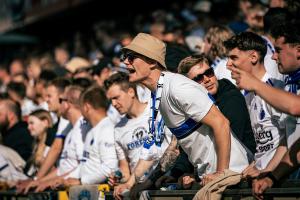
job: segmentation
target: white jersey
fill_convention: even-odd
[[[278,66],[275,60],[272,59],[272,57],[275,52],[274,46],[268,38],[264,36],[261,37],[266,41],[267,47],[267,52],[264,58],[264,65],[267,72],[272,78],[273,83],[275,79],[283,82],[284,80],[284,75],[279,72],[278,67]]]
[[[162,133],[164,137],[160,144],[156,145],[156,143],[149,148],[144,148],[144,144],[148,137],[149,126],[150,104],[148,104],[144,111],[140,116],[136,118],[128,119],[127,117],[123,117],[120,122],[116,125],[115,130],[115,136],[116,148],[119,160],[126,159],[129,163],[131,173],[133,172],[136,166],[139,159],[146,160],[150,160],[154,161],[153,166],[139,179],[139,183],[145,180],[151,173],[157,165],[159,160],[170,143],[170,133],[166,138],[165,133]]]
[[[84,142],[84,138],[87,133],[87,131],[90,127],[90,125],[82,118],[84,117],[80,117],[76,122],[75,124],[65,139],[64,144],[63,150],[59,161],[59,165],[57,171],[57,175],[60,176],[69,173],[65,178],[79,178],[79,166],[80,162],[82,159]]]
[[[220,80],[224,78],[229,80],[235,85],[236,85],[236,81],[231,77],[231,71],[227,69],[227,67],[226,65],[228,60],[227,58],[223,58],[223,59],[218,58],[214,60],[211,66],[214,70],[215,76],[216,76],[218,80]]]
[[[25,97],[23,100],[23,104],[21,105],[21,109],[22,117],[26,117],[27,116],[32,112],[38,109],[38,106],[31,100]]]
[[[213,133],[211,128],[204,124],[201,125],[200,121],[209,111],[214,102],[211,100],[207,91],[203,86],[181,75],[168,72],[163,72],[165,73],[160,107],[160,111],[165,121],[166,126],[168,126],[171,131],[177,138],[180,145],[189,157],[189,159],[194,166],[209,163],[205,173],[211,173],[216,171],[217,165],[217,158]],[[252,154],[241,145],[235,137],[231,134],[231,147],[229,169],[240,173],[243,170],[249,165],[249,160]]]
[[[118,159],[121,160],[126,159],[129,164],[130,170],[132,173],[140,157],[140,153],[144,143],[148,136],[148,132],[149,128],[148,122],[150,111],[149,105],[147,106],[142,114],[136,118],[130,118],[130,119],[126,116],[122,118],[120,122],[115,126],[115,143]]]
[[[286,127],[286,135],[288,148],[290,148],[295,141],[300,138],[300,119],[299,115],[298,117],[290,115],[283,113],[280,119],[281,124]],[[286,83],[285,90],[294,94],[299,95],[300,95],[300,69],[297,69],[299,70],[292,74],[294,75],[287,76],[285,82],[286,80]],[[292,77],[295,79],[294,83],[290,83],[289,81],[290,77]]]
[[[115,171],[118,167],[118,162],[114,142],[114,125],[108,117],[105,117],[94,127],[88,132],[84,145],[83,159],[81,163],[80,175],[82,184],[94,184],[103,183],[110,174]]]
[[[256,151],[255,155],[256,167],[261,170],[265,168],[269,162],[273,157],[280,142],[280,140],[284,138],[285,131],[284,127],[280,127],[279,123],[279,119],[282,114],[276,110],[271,106],[264,101],[261,97],[257,95],[253,92],[248,92],[250,93],[245,92],[245,98],[247,106],[248,106],[251,123],[256,143]],[[271,85],[275,86],[272,80],[272,78],[267,72],[263,77],[261,81]]]
[[[113,123],[115,125],[121,120],[122,116],[110,103],[108,110],[107,111],[107,115]]]
[[[72,130],[73,126],[68,120],[62,117],[60,117],[59,120],[58,128],[56,133],[56,137],[59,138],[65,139],[68,133]]]
[[[137,92],[137,95],[140,102],[145,103],[149,102],[151,98],[151,92],[147,87],[137,84],[136,88]]]

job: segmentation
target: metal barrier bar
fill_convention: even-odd
[[[197,190],[172,190],[168,191],[152,190],[148,190],[148,193],[150,197],[192,197],[199,191]],[[300,190],[299,186],[298,188],[294,187],[296,188],[274,188],[268,189],[265,193],[265,197],[300,197]],[[253,189],[250,188],[246,189],[228,189],[224,191],[223,196],[224,197],[249,197],[253,196],[252,194],[252,190]],[[113,194],[114,193],[110,192],[109,193],[105,193],[105,199],[108,200],[113,200]]]
[[[50,191],[34,193],[29,193],[26,195],[18,194],[14,191],[2,191],[4,192],[0,192],[0,199],[3,200],[19,200],[17,199],[24,200],[26,199],[31,200],[58,200],[58,193],[54,191]]]
[[[31,192],[26,195],[16,194],[16,191],[4,191],[0,192],[0,200],[61,200],[65,200],[67,199],[72,200],[72,192],[76,200],[78,196],[82,196],[86,195],[93,196],[99,196],[101,190],[108,190],[105,188],[103,188],[103,185],[82,185],[80,186],[75,186],[70,188],[69,193],[70,191],[69,197],[66,193],[66,191],[50,191],[35,193]],[[266,197],[300,197],[300,180],[289,180],[284,182],[280,188],[271,188],[266,191],[265,194]],[[148,190],[150,197],[192,197],[198,192],[199,188],[194,188],[191,190],[171,190],[167,191],[155,190]],[[223,197],[235,197],[239,198],[244,197],[252,197],[252,190],[247,183],[243,183],[227,189],[223,192]],[[113,192],[105,192],[105,200],[113,200]],[[64,193],[64,195],[61,194]]]

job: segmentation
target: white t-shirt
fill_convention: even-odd
[[[63,151],[62,151],[57,171],[57,175],[60,176],[69,173],[65,178],[79,178],[79,166],[80,162],[82,159],[84,143],[84,139],[88,129],[90,128],[90,125],[82,118],[84,117],[80,117],[66,137],[64,143]]]
[[[226,65],[228,60],[227,58],[223,58],[223,59],[218,58],[214,60],[211,66],[214,70],[215,76],[216,76],[218,80],[220,80],[224,78],[229,80],[235,85],[236,85],[236,81],[235,80],[231,78],[231,71],[227,69]]]
[[[108,110],[107,111],[107,115],[113,123],[115,125],[121,120],[122,116],[110,103]]]
[[[146,87],[141,85],[137,85],[136,87],[137,93],[138,98],[140,102],[145,103],[149,102],[151,98],[151,91]]]
[[[62,117],[60,117],[59,120],[58,128],[56,133],[56,137],[60,138],[65,139],[68,133],[72,130],[73,126],[69,121],[69,120],[66,119]]]
[[[37,110],[38,106],[31,100],[25,97],[23,100],[23,104],[21,106],[21,112],[23,117],[26,116],[27,116],[32,112],[36,110]]]
[[[217,163],[217,156],[216,154],[214,137],[211,128],[204,124],[199,127],[200,122],[204,116],[208,113],[213,103],[206,89],[199,84],[181,75],[168,72],[165,72],[162,95],[160,107],[160,111],[165,121],[166,125],[177,138],[180,145],[189,157],[189,159],[193,165],[209,163],[209,165],[205,173],[211,173],[216,171]],[[249,161],[247,156],[251,157],[251,153],[242,146],[235,137],[231,133],[231,148],[229,168],[234,171],[240,172],[248,166]]]
[[[149,127],[148,122],[150,111],[148,104],[147,106],[142,114],[136,118],[132,118],[130,119],[126,116],[122,118],[120,122],[115,126],[115,143],[117,154],[119,160],[127,159],[129,163],[130,170],[132,173],[140,157],[140,152],[143,146],[145,140],[147,140]]]
[[[274,46],[268,38],[264,36],[261,37],[266,41],[267,47],[267,52],[264,59],[264,65],[267,72],[271,76],[273,80],[272,80],[274,83],[274,80],[279,80],[283,82],[284,80],[284,75],[279,72],[278,67],[278,66],[275,60],[272,59],[272,57],[275,52]]]
[[[280,140],[284,138],[285,131],[284,127],[280,127],[279,123],[279,119],[281,115],[281,113],[265,102],[261,97],[257,95],[253,92],[246,92],[244,96],[245,96],[246,103],[248,107],[251,123],[252,128],[254,135],[256,143],[256,151],[255,155],[256,167],[261,170],[265,168],[269,162],[273,157],[280,142]],[[272,78],[267,72],[263,77],[261,81],[276,87],[272,81]]]
[[[284,126],[286,127],[286,135],[288,148],[290,148],[295,141],[300,138],[300,117],[298,117],[282,113],[282,115],[280,119],[280,123]],[[299,79],[297,84],[290,85],[292,84],[287,84],[284,89],[289,92],[299,95],[300,95],[300,81]],[[286,78],[288,78],[287,76]]]
[[[114,142],[115,142],[114,137],[114,125],[108,117],[105,117],[94,127],[88,132],[84,145],[83,159],[81,163],[80,175],[82,184],[92,184],[103,183],[109,175],[118,168],[118,162]]]

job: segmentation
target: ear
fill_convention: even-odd
[[[152,62],[154,63],[150,63],[150,69],[153,70],[158,66],[157,62]]]
[[[250,55],[251,62],[254,66],[255,65],[259,62],[260,56],[257,51],[252,51],[252,53]]]
[[[43,124],[47,127],[51,126],[50,125],[48,121],[49,120],[43,119],[45,120],[41,120]]]
[[[134,98],[136,96],[135,92],[133,88],[129,88],[127,93],[131,96],[130,97]]]
[[[91,105],[88,103],[84,103],[83,106],[84,112],[87,113],[88,111],[89,109],[90,111]]]

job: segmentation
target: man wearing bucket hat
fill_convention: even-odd
[[[189,159],[193,165],[197,166],[207,165],[204,178],[202,180],[203,185],[216,178],[223,173],[225,169],[230,169],[236,172],[241,172],[249,163],[247,155],[251,154],[232,136],[229,126],[229,122],[213,104],[213,101],[204,87],[189,79],[181,75],[166,71],[165,57],[166,49],[165,44],[158,39],[148,34],[140,33],[133,40],[129,45],[123,48],[124,54],[123,58],[129,72],[129,80],[132,82],[137,82],[142,84],[151,90],[151,115],[149,120],[150,124],[149,139],[146,143],[151,145],[152,141],[155,140],[155,133],[157,121],[156,118],[158,112],[160,112],[166,125],[176,137],[183,150],[189,155]],[[133,186],[129,184],[122,188],[117,188],[115,194],[117,198],[124,188],[130,189]],[[233,153],[238,156],[229,156]]]

